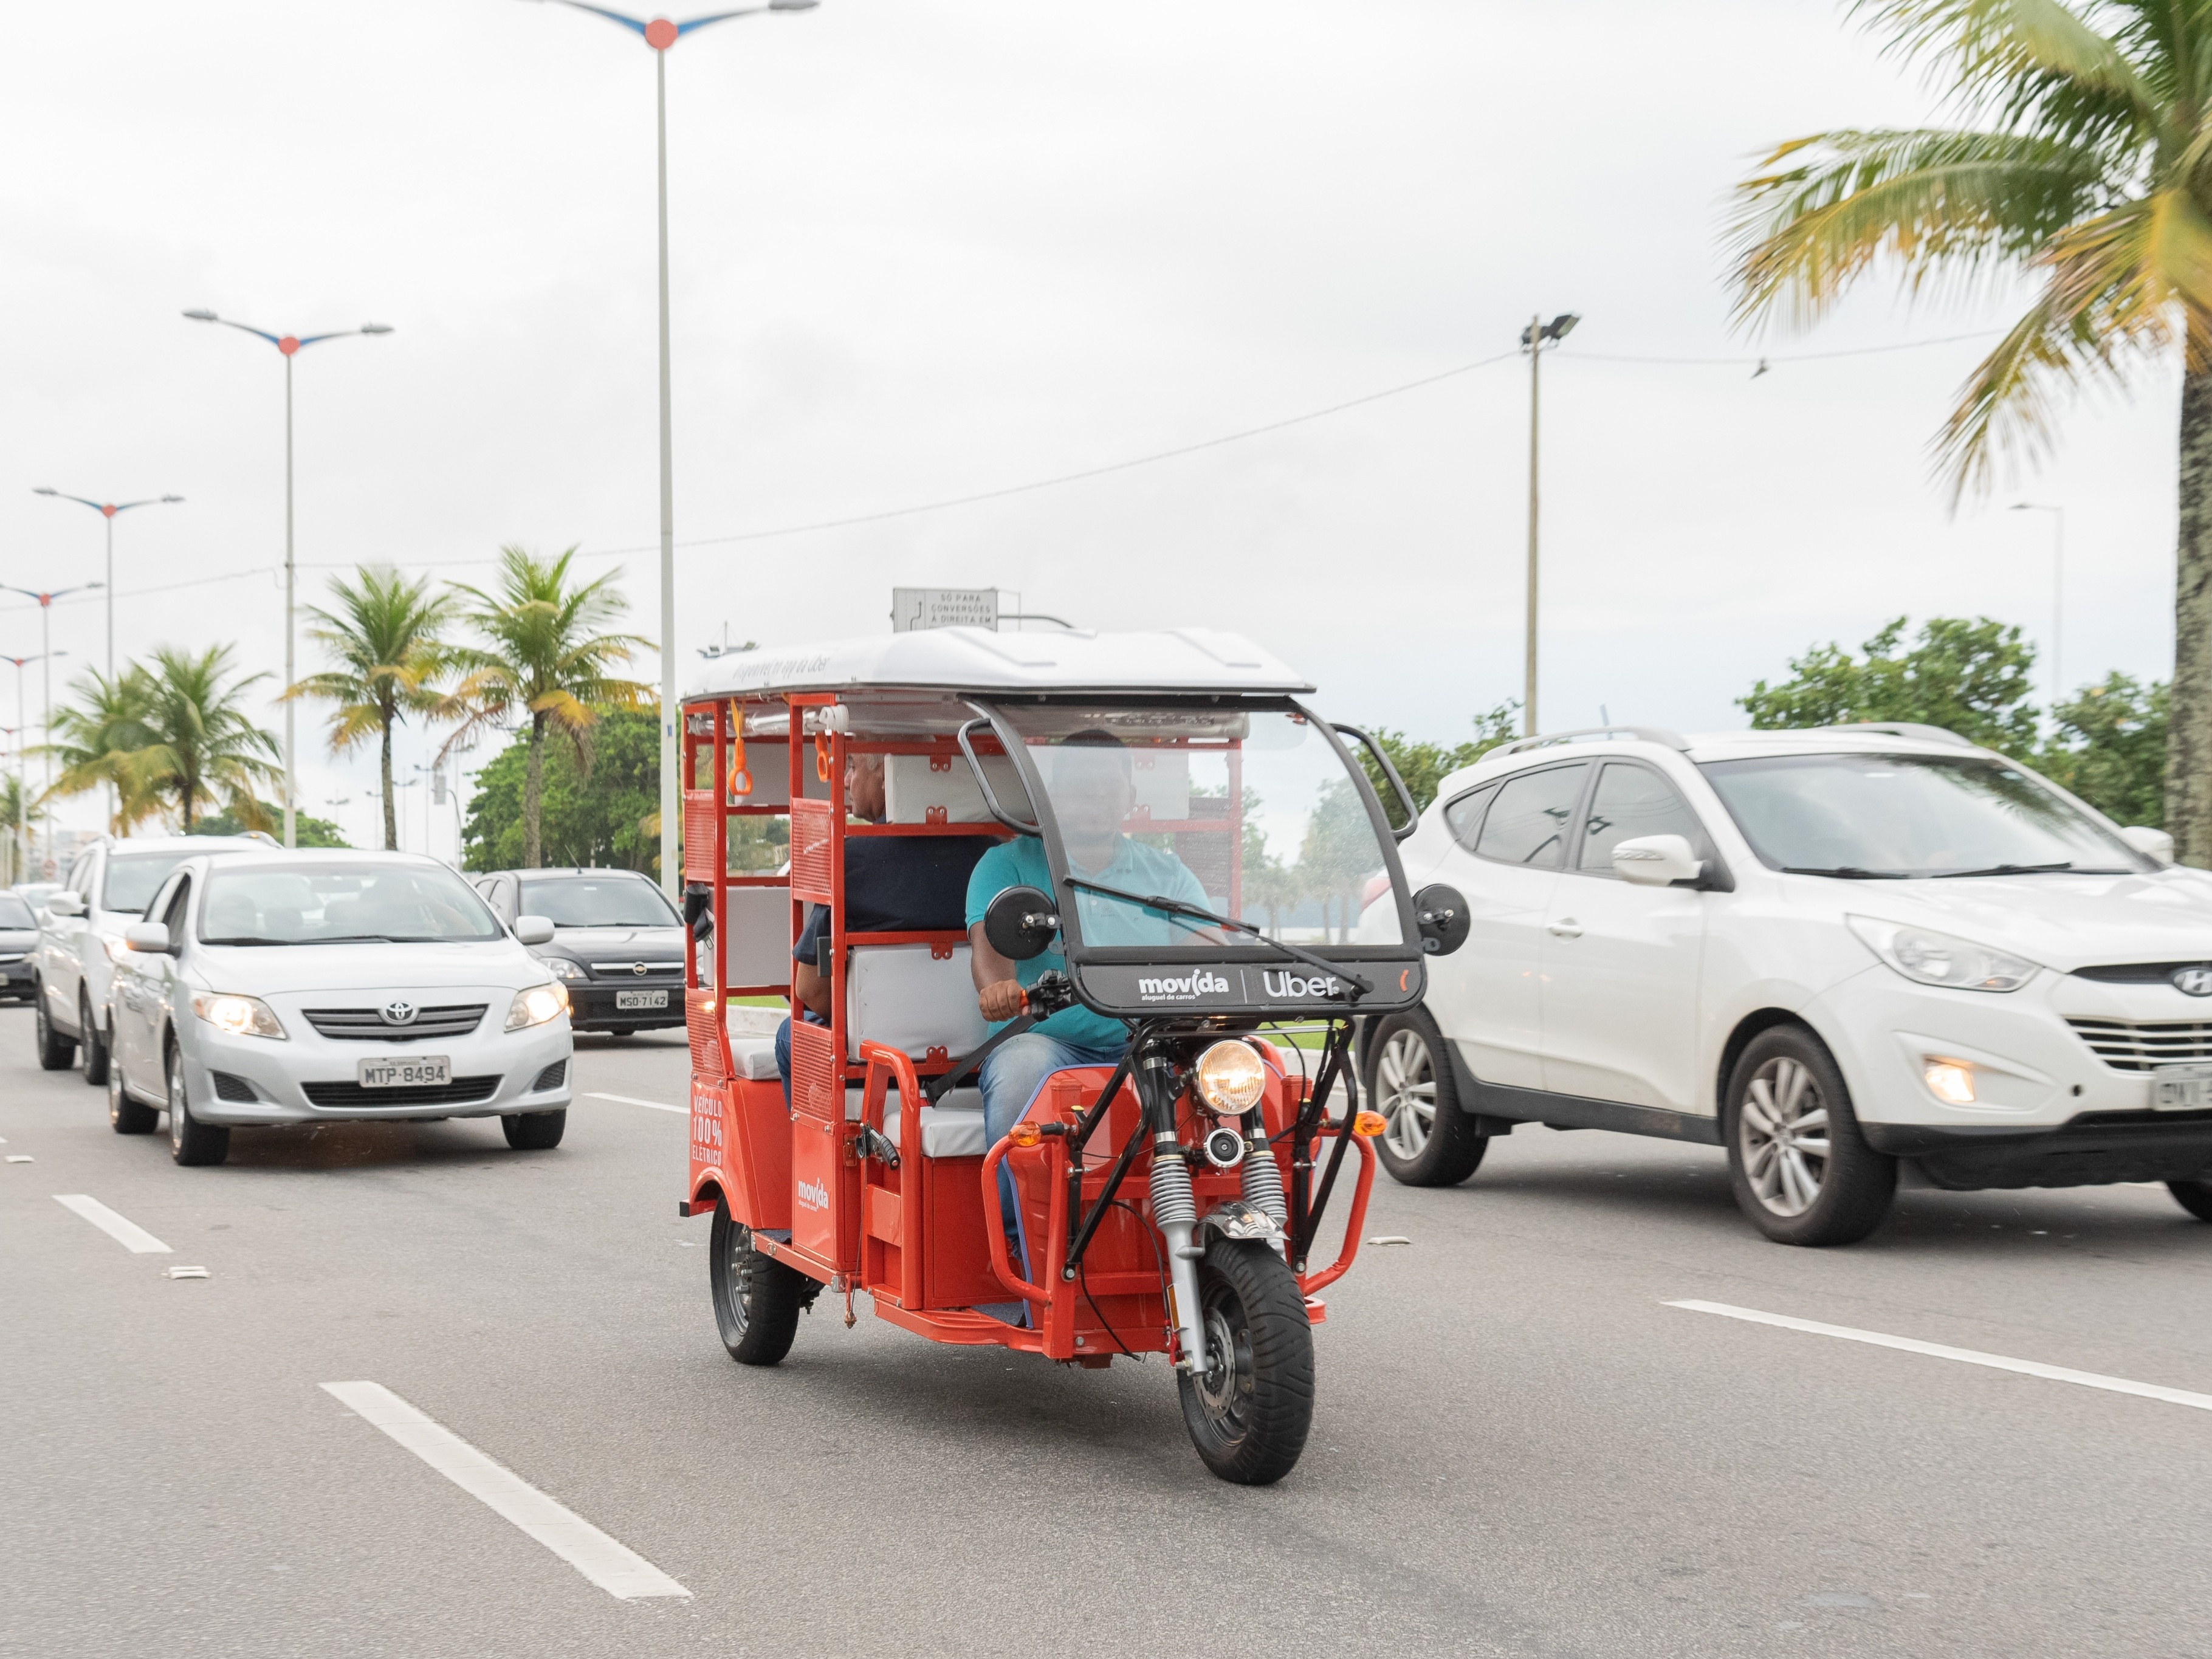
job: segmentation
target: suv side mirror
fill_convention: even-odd
[[[527,946],[537,946],[552,942],[556,935],[555,925],[550,919],[541,915],[525,915],[518,916],[513,927],[514,934],[519,942]]]
[[[164,923],[143,921],[129,925],[124,931],[124,942],[131,951],[151,954],[167,954],[171,949],[169,931]]]
[[[2142,826],[2123,828],[2119,832],[2121,839],[2135,850],[2164,864],[2172,864],[2174,860],[2174,844],[2172,836],[2165,830]]]
[[[1613,850],[1612,859],[1616,873],[1623,879],[1637,884],[1662,886],[1682,881],[1694,880],[1702,874],[1705,862],[1695,855],[1688,839],[1678,834],[1663,834],[1622,840]]]
[[[1413,900],[1416,920],[1425,953],[1439,956],[1450,955],[1466,943],[1472,925],[1467,902],[1461,891],[1445,884],[1434,884],[1419,890]]]
[[[1012,962],[1028,961],[1045,952],[1060,930],[1060,918],[1050,896],[1034,887],[1018,886],[1002,890],[988,904],[982,921],[987,939],[993,948]]]
[[[56,915],[66,917],[80,917],[87,912],[84,900],[72,890],[62,890],[49,895],[45,902],[45,908]]]

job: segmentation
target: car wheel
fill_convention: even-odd
[[[1771,1240],[1796,1245],[1827,1246],[1857,1243],[1875,1230],[1887,1212],[1898,1179],[1896,1161],[1868,1146],[1859,1129],[1843,1079],[1824,1045],[1803,1027],[1778,1026],[1754,1036],[1735,1066],[1724,1103],[1723,1129],[1735,1197],[1742,1211]]]
[[[225,1162],[229,1150],[230,1133],[229,1127],[204,1124],[191,1115],[180,1053],[173,1041],[167,1049],[165,1066],[171,1152],[175,1164],[186,1166],[216,1166]]]
[[[2191,1179],[2168,1182],[2166,1185],[2170,1193],[2180,1206],[2201,1221],[2212,1222],[2212,1181]]]
[[[106,1046],[110,1055],[106,1074],[108,1114],[112,1131],[118,1134],[143,1134],[150,1133],[158,1126],[159,1110],[130,1096],[124,1087],[121,1068],[112,1060],[112,1029]]]
[[[49,1015],[46,999],[40,988],[34,995],[34,1040],[39,1064],[41,1069],[51,1072],[68,1069],[74,1063],[76,1044],[75,1041],[61,1034],[53,1025]]]
[[[565,1130],[566,1109],[542,1112],[501,1115],[501,1126],[509,1147],[518,1150],[549,1150],[559,1146]]]
[[[1425,1012],[1388,1016],[1377,1026],[1368,1042],[1367,1091],[1372,1108],[1383,1115],[1387,1127],[1375,1143],[1385,1170],[1401,1184],[1418,1187],[1447,1187],[1467,1180],[1482,1162],[1488,1138],[1475,1133],[1472,1119],[1459,1107],[1440,1032]]]
[[[720,1337],[732,1358],[741,1364],[764,1367],[780,1363],[793,1346],[805,1291],[804,1276],[787,1265],[755,1249],[750,1229],[734,1220],[725,1200],[718,1200],[710,1235],[710,1291]]]
[[[110,1048],[93,1019],[88,1005],[81,994],[79,1001],[79,1030],[82,1033],[83,1078],[88,1085],[98,1086],[106,1085],[110,1067]]]

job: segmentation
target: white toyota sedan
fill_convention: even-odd
[[[1386,1168],[1410,1184],[1465,1180],[1492,1137],[1524,1122],[1634,1133],[1724,1146],[1739,1206],[1772,1239],[1802,1244],[1847,1243],[1879,1224],[1900,1177],[1951,1189],[2161,1182],[2193,1215],[2212,1221],[2212,876],[2166,863],[2172,842],[2158,830],[2120,828],[2018,763],[1930,726],[1861,726],[1681,738],[1650,729],[1562,734],[1512,744],[1449,779],[1401,851],[1408,878],[1461,890],[1471,932],[1463,950],[1432,960],[1425,1009],[1382,1020],[1364,1034],[1365,1076],[1389,1127],[1379,1144]]]
[[[125,937],[125,960],[114,981],[114,1042],[107,1085],[112,1127],[119,1133],[148,1133],[167,1111],[172,1152],[179,1164],[216,1164],[228,1156],[231,1127],[348,1120],[500,1116],[508,1145],[521,1150],[556,1146],[564,1131],[572,1048],[566,994],[526,946],[551,938],[550,923],[523,916],[510,931],[456,872],[424,856],[330,850],[192,858],[178,866]]]

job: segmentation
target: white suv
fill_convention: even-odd
[[[40,936],[33,956],[35,1044],[40,1067],[52,1071],[68,1069],[82,1046],[85,1082],[96,1087],[106,1084],[112,1014],[112,988],[116,964],[123,958],[123,930],[143,918],[146,907],[178,864],[192,856],[268,851],[276,844],[266,836],[139,837],[95,842],[76,857],[64,884],[37,905]]]
[[[1470,937],[1457,954],[1431,959],[1425,1009],[1372,1023],[1362,1052],[1387,1169],[1407,1184],[1452,1184],[1474,1172],[1491,1137],[1523,1122],[1625,1131],[1726,1146],[1737,1202],[1769,1237],[1801,1245],[1853,1243],[1881,1223],[1903,1167],[1952,1190],[2163,1181],[2192,1214],[2212,1218],[2212,876],[2169,865],[2171,840],[2157,830],[2122,829],[2019,764],[1932,726],[1889,725],[1681,737],[1643,727],[1524,739],[1449,777],[1401,852],[1412,884],[1447,883],[1466,895]]]

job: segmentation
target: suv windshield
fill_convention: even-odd
[[[1772,868],[1858,878],[1935,878],[2058,870],[2131,873],[2146,867],[2133,850],[2027,772],[2000,759],[1850,753],[1789,756],[1705,763],[1700,768],[1759,857]]]
[[[455,873],[441,867],[315,860],[294,866],[259,864],[243,869],[216,868],[208,878],[199,932],[204,944],[248,945],[301,945],[363,940],[386,942],[488,942],[505,938],[504,930],[475,892]]]
[[[565,876],[522,880],[518,914],[544,916],[557,927],[650,927],[678,926],[681,920],[657,887],[640,876],[612,872],[606,876]]]
[[[1379,833],[1336,746],[1305,715],[1291,710],[1059,707],[1002,709],[1024,739],[1048,799],[1073,876],[1137,895],[1164,896],[1250,923],[1274,938],[1306,945],[1347,943],[1359,927],[1364,890],[1388,866]],[[1088,946],[1222,944],[1219,927],[1084,890],[1075,899],[1079,934]],[[1395,904],[1383,903],[1358,933],[1362,944],[1392,945],[1401,939]]]
[[[170,873],[189,856],[246,850],[214,847],[155,853],[111,854],[108,858],[99,907],[106,910],[143,914]]]

